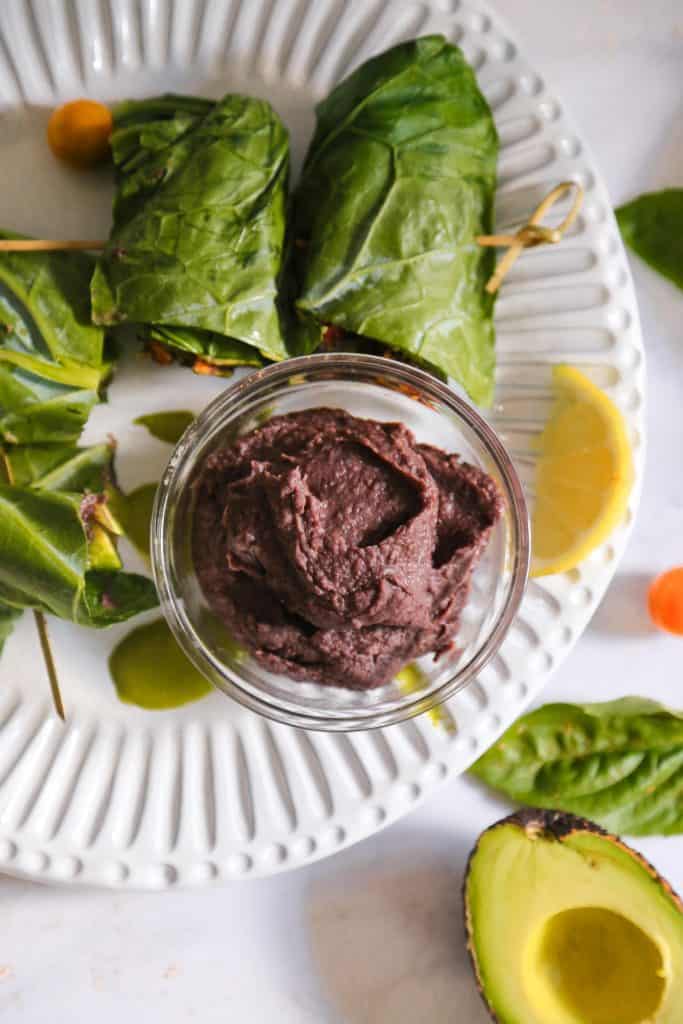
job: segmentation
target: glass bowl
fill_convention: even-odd
[[[251,710],[286,724],[317,730],[355,730],[386,726],[426,711],[453,695],[477,675],[498,649],[519,606],[527,579],[529,556],[529,523],[521,484],[505,448],[481,416],[447,386],[419,369],[381,357],[334,353],[291,359],[244,377],[221,393],[187,429],[174,451],[159,486],[152,519],[152,564],[163,613],[183,650],[200,671],[223,692]],[[503,497],[503,514],[474,573],[470,593],[457,635],[457,649],[440,656],[426,655],[414,661],[409,684],[395,680],[382,687],[362,691],[298,681],[270,673],[236,645],[223,623],[213,614],[201,590],[194,569],[191,546],[196,478],[207,456],[275,415],[324,406],[341,408],[357,416],[386,421],[402,421],[421,440],[456,453],[495,477]]]

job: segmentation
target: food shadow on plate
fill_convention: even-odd
[[[652,579],[651,574],[641,572],[621,573],[615,577],[593,618],[589,629],[605,635],[617,635],[623,637],[642,637],[655,634],[657,630],[649,618],[647,608],[647,592]]]
[[[453,844],[452,855],[434,854],[433,849],[445,841],[429,843],[431,836],[423,836],[419,845],[402,842],[400,851],[380,857],[374,864],[349,867],[329,876],[316,878],[309,886],[307,916],[311,954],[322,988],[336,1014],[330,1020],[353,1024],[413,1024],[417,1021],[444,1024],[461,1021],[471,1024],[485,1024],[489,1019],[479,997],[465,947],[461,887],[469,848],[467,843]]]

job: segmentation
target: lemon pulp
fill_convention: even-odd
[[[633,479],[631,450],[623,417],[610,398],[576,368],[563,365],[553,368],[555,400],[549,419],[540,437],[536,477],[536,499],[533,520],[531,575],[538,576],[566,571],[576,566],[605,540],[624,516]]]

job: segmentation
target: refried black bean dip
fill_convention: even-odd
[[[451,647],[469,591],[472,572],[500,515],[502,503],[497,486],[486,473],[437,448],[419,443],[403,424],[360,419],[337,409],[321,408],[276,417],[208,457],[198,479],[193,551],[198,578],[208,603],[238,641],[267,669],[296,679],[360,689],[380,686],[390,681],[405,663],[427,652],[441,653]]]

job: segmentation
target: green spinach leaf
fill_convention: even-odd
[[[143,337],[153,330],[164,332],[164,341],[173,347],[219,361],[244,353],[235,341],[277,361],[288,354],[281,328],[278,294],[285,235],[285,211],[289,153],[287,133],[279,118],[266,101],[230,94],[216,103],[191,97],[167,96],[121,104],[115,111],[112,150],[117,171],[117,192],[111,241],[93,276],[91,293],[95,323],[131,322],[143,325]]]
[[[582,705],[548,704],[518,719],[470,770],[483,781],[519,803],[567,811],[595,820],[612,832],[639,835],[683,833],[683,715],[653,701],[637,698],[626,698],[608,703]]]
[[[294,200],[294,262],[298,288],[297,309],[304,321],[335,325],[383,343],[459,381],[475,401],[489,404],[493,389],[494,355],[493,298],[484,290],[494,266],[494,251],[478,246],[474,237],[492,231],[498,141],[492,114],[461,51],[440,36],[428,36],[399,45],[365,63],[339,85],[317,108],[317,124]]]
[[[105,358],[103,330],[91,323],[89,288],[94,262],[87,254],[76,252],[22,252],[0,254],[0,439],[8,443],[70,443],[78,438],[111,368]],[[20,237],[7,232],[0,232],[2,238]]]
[[[683,289],[683,189],[671,189],[643,195],[617,209],[616,216],[624,241],[649,265]]]

